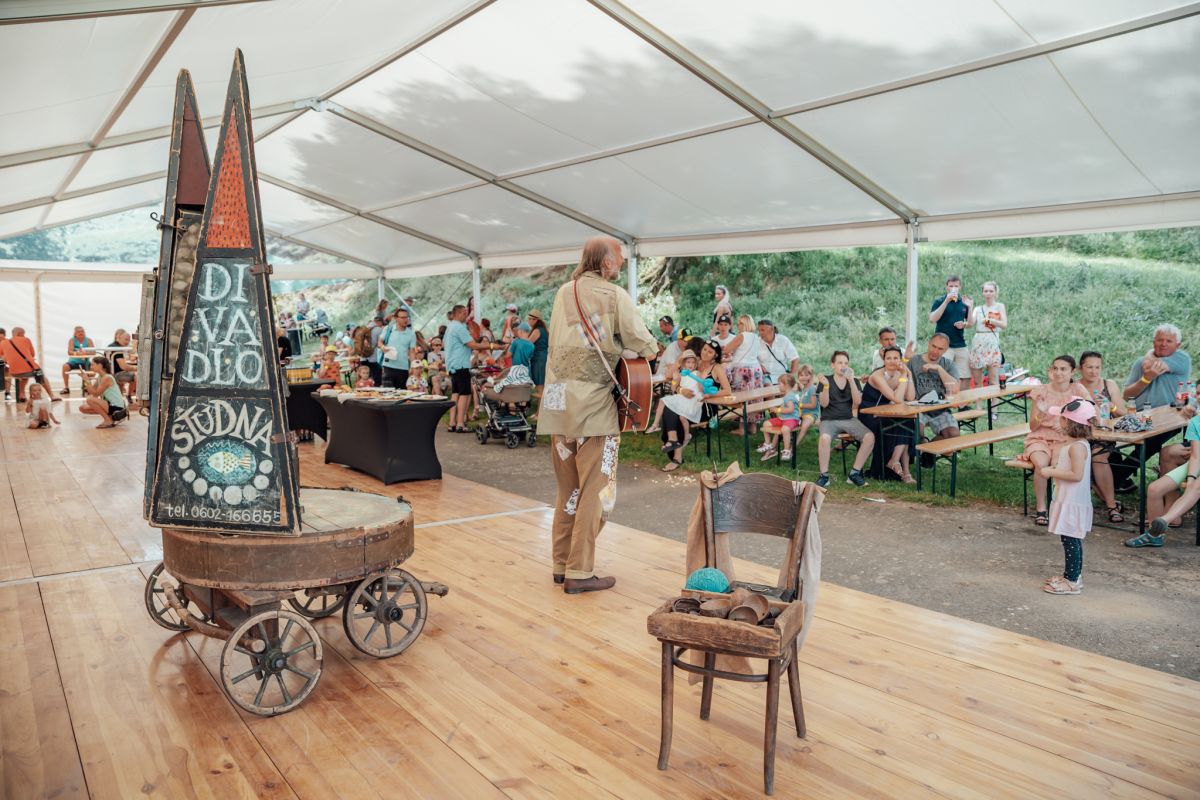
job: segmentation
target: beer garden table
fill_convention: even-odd
[[[881,434],[910,420],[916,420],[921,413],[930,413],[973,404],[979,401],[986,401],[988,429],[993,429],[992,409],[1007,405],[1021,410],[1024,418],[1028,419],[1027,396],[1037,385],[1008,383],[1004,388],[997,386],[986,386],[959,392],[939,402],[924,404],[913,401],[887,404],[858,410],[860,414],[869,414],[881,419]],[[921,426],[918,422],[913,429],[913,448],[920,444]],[[922,469],[919,454],[916,460],[918,490],[922,489]],[[994,449],[989,444],[989,455]]]
[[[1152,426],[1150,430],[1135,432],[1126,432],[1113,429],[1099,428],[1093,434],[1093,440],[1113,444],[1120,448],[1132,448],[1136,451],[1139,468],[1139,534],[1146,529],[1146,442],[1150,439],[1165,433],[1169,433],[1183,429],[1190,422],[1179,410],[1166,405],[1150,409]]]

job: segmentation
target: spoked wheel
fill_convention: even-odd
[[[251,616],[234,630],[222,650],[220,672],[222,687],[229,698],[242,709],[261,716],[273,716],[287,712],[301,704],[317,685],[322,673],[323,649],[318,634],[309,621],[295,612],[281,609],[273,609]]]
[[[176,632],[188,631],[189,627],[169,604],[166,598],[166,588],[159,583],[164,570],[164,564],[160,562],[147,579],[144,591],[144,600],[146,608],[152,620],[163,628]],[[195,603],[191,603],[180,590],[175,590],[179,603],[198,619],[205,622],[209,621],[209,617],[198,609]]]
[[[296,612],[309,619],[313,620],[327,617],[341,610],[348,597],[350,589],[349,585],[344,584],[326,587],[320,587],[297,590],[294,597],[288,599],[289,604]]]
[[[527,446],[531,448],[535,447],[537,443],[536,436],[535,432],[531,430],[526,435],[526,442]]]
[[[506,446],[510,449],[516,448],[520,443],[520,436],[515,433],[508,433],[505,440]]]
[[[343,627],[351,643],[363,653],[379,658],[386,658],[399,654],[409,647],[421,633],[427,617],[427,600],[423,586],[406,570],[390,569],[369,575],[354,589],[343,611]]]
[[[481,445],[486,445],[489,437],[488,431],[484,427],[480,426],[475,431],[477,439]]]

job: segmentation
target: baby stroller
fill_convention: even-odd
[[[525,415],[530,405],[533,385],[507,385],[498,392],[482,381],[477,384],[478,398],[487,418],[485,423],[476,427],[476,435],[480,444],[486,444],[490,438],[503,439],[509,449],[516,448],[524,437],[528,447],[536,446],[536,435]],[[503,379],[509,371],[505,370],[496,375],[496,381]]]

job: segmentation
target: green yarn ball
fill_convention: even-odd
[[[690,590],[724,593],[730,589],[730,583],[728,577],[719,569],[706,567],[696,570],[688,578],[684,587]]]

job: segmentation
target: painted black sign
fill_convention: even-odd
[[[159,455],[163,446],[163,422],[171,391],[170,379],[174,368],[188,292],[194,271],[200,224],[211,176],[209,158],[190,74],[181,69],[177,79],[164,208],[158,224],[161,232],[160,259],[155,273],[154,294],[148,309],[144,303],[139,326],[139,343],[149,345],[150,353],[139,353],[138,386],[149,416],[143,516],[150,519]]]
[[[160,444],[151,512],[152,525],[214,529],[240,533],[299,534],[297,463],[293,444],[289,441],[278,352],[274,344],[274,324],[254,160],[252,129],[241,52],[237,53],[200,230],[195,272],[190,283]]]

